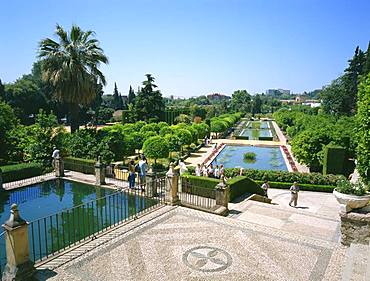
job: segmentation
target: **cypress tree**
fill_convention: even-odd
[[[120,103],[119,98],[120,100],[118,89],[116,83],[115,83],[114,87],[113,98],[112,105],[115,110],[119,109],[120,105]]]
[[[131,86],[130,84],[130,87],[128,97],[128,104],[134,104],[135,98],[136,97],[134,91]]]

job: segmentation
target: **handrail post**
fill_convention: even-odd
[[[101,157],[99,156],[97,161],[94,167],[95,167],[96,186],[97,185],[104,185],[105,183],[105,167],[104,163],[101,162]]]
[[[228,210],[229,194],[230,189],[229,186],[222,181],[218,184],[216,185],[215,192],[216,205],[222,206],[226,208],[226,210]]]
[[[170,205],[177,205],[179,204],[178,189],[179,178],[178,174],[178,169],[175,169],[173,163],[171,163],[168,171],[166,174],[166,194],[165,199],[166,197],[166,203]]]
[[[0,167],[0,191],[3,187],[3,183],[2,176],[2,171]]]
[[[11,213],[9,218],[2,226],[5,230],[5,238],[6,250],[7,262],[2,278],[3,281],[18,280],[27,280],[33,275],[35,271],[34,264],[29,258],[29,251],[28,228],[28,223],[20,217],[18,209],[16,204],[11,205]]]
[[[146,175],[146,186],[145,195],[150,198],[153,197],[157,196],[157,179],[156,172],[148,172]]]
[[[55,176],[58,177],[63,177],[64,175],[64,163],[62,158],[58,156],[58,157],[55,158],[54,161]]]

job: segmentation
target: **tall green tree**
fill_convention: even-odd
[[[135,96],[136,98],[134,91],[131,86],[132,85],[130,85],[128,97],[128,102],[126,103],[130,104],[134,104],[135,100]]]
[[[352,98],[348,94],[346,90],[346,86],[341,77],[336,79],[329,85],[324,87],[321,92],[322,105],[324,112],[330,114],[338,116],[341,115],[349,115],[351,111]]]
[[[365,55],[366,57],[363,69],[363,72],[366,76],[370,71],[370,41],[369,41],[367,50]]]
[[[116,82],[114,85],[113,98],[113,102],[112,100],[113,105],[113,109],[115,110],[122,109],[120,106],[121,105],[120,101],[120,99],[122,103],[122,98],[121,98],[119,93],[118,90]]]
[[[13,107],[16,114],[23,124],[29,124],[33,123],[34,119],[33,119],[40,109],[47,109],[47,103],[45,98],[40,90],[39,86],[35,82],[32,77],[32,75],[24,75],[13,83],[7,84],[5,86],[5,91],[4,100]]]
[[[3,84],[2,83],[1,78],[0,81],[0,100],[3,99],[4,99],[5,95],[5,88]]]
[[[106,82],[104,75],[99,69],[101,63],[107,64],[108,60],[99,44],[98,40],[94,38],[94,31],[82,31],[79,26],[73,25],[69,33],[64,30],[60,25],[57,25],[55,33],[57,41],[47,38],[42,40],[39,45],[39,57],[43,62],[43,79],[52,85],[55,98],[68,106],[70,114],[71,131],[73,132],[79,129],[79,111],[80,105],[88,105],[92,103],[96,96],[96,86],[99,82],[105,86]]]
[[[154,84],[155,78],[150,74],[146,74],[147,80],[143,81],[143,88],[138,93],[135,99],[134,110],[137,120],[141,120],[148,121],[152,119],[159,121],[164,110],[164,104],[161,92],[155,88],[158,86]]]
[[[231,101],[231,107],[234,111],[235,112],[242,112],[244,113],[251,112],[251,97],[249,93],[245,90],[236,90],[238,91],[234,91]]]
[[[0,101],[0,159],[4,159],[7,158],[8,144],[9,146],[9,140],[10,134],[9,136],[10,131],[18,125],[18,121],[11,106],[2,101]]]
[[[346,98],[348,105],[348,114],[353,114],[355,113],[357,94],[359,81],[360,77],[363,73],[366,58],[364,52],[357,45],[353,58],[348,61],[349,65],[345,70],[343,77],[343,81],[345,86],[346,94]]]
[[[370,72],[362,81],[359,86],[358,97],[358,111],[356,117],[358,146],[357,147],[357,168],[362,178],[368,182],[370,182]]]
[[[254,97],[252,105],[252,114],[256,114],[261,113],[262,107],[262,102],[261,98],[259,94],[258,94]]]

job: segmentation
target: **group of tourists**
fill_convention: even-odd
[[[203,165],[198,164],[195,170],[195,175],[197,176],[201,176],[219,179],[223,179],[225,178],[225,174],[224,167],[221,163],[220,165],[216,164],[214,165],[211,163],[208,167],[202,164]]]
[[[135,179],[137,174],[138,176],[138,183],[140,184],[140,188],[144,191],[146,180],[146,175],[149,167],[148,164],[146,157],[142,154],[141,156],[140,154],[140,159],[138,162],[138,157],[129,161],[128,170],[129,176],[128,174],[129,188],[134,190],[135,186]]]

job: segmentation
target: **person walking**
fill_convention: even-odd
[[[220,176],[220,178],[225,176],[224,171],[225,173],[224,168],[223,164],[220,164],[219,172]]]
[[[195,175],[197,176],[201,176],[202,170],[201,166],[199,165],[201,164],[197,164],[197,166],[195,170]]]
[[[294,207],[298,206],[297,205],[298,196],[299,188],[299,187],[297,182],[294,182],[292,186],[290,188],[291,195],[291,199],[289,203],[289,206],[292,206],[292,203],[294,203]]]
[[[132,189],[135,187],[135,161],[133,160],[132,159],[129,163],[128,167],[129,173],[128,177],[129,183],[129,188]]]
[[[206,166],[204,164],[202,171],[203,178],[204,177],[208,177],[208,170]]]
[[[58,147],[54,146],[53,148],[52,157],[52,166],[55,170],[55,160],[60,157],[60,150],[56,148]]]
[[[270,186],[269,185],[268,180],[264,180],[264,182],[261,187],[262,188],[264,192],[264,196],[268,198],[268,190]]]
[[[146,174],[148,169],[147,159],[143,155],[142,158],[139,162],[138,164],[139,168],[139,176],[141,188],[143,191],[145,187],[146,178]]]

